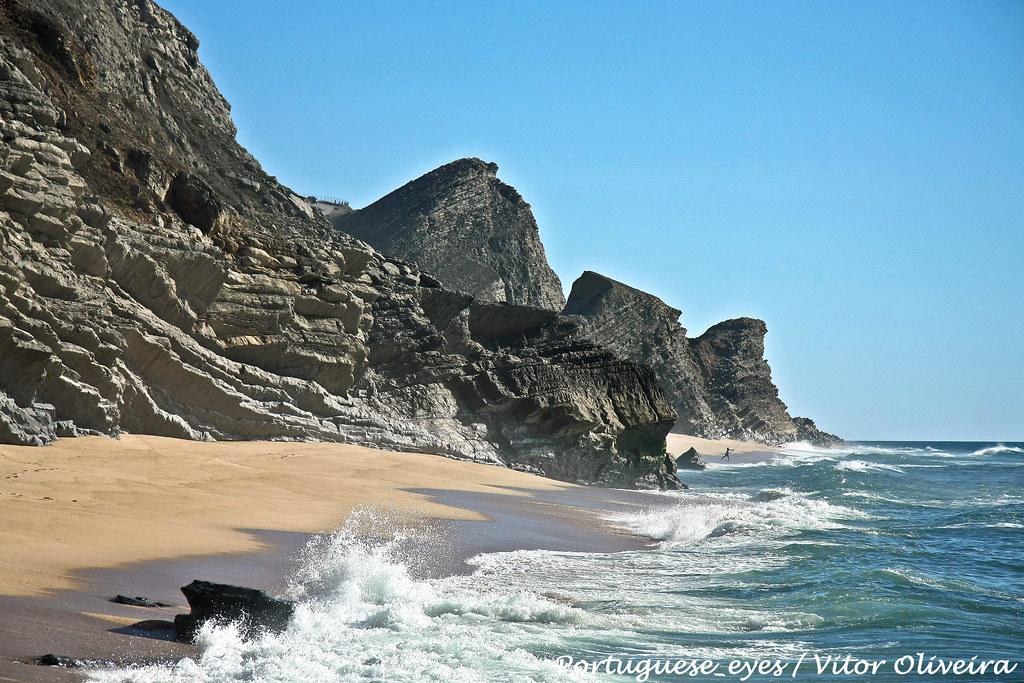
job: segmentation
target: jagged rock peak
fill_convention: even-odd
[[[587,270],[573,284],[569,299],[564,309],[565,314],[585,314],[607,306],[609,299],[613,297],[634,307],[642,305],[655,309],[678,322],[682,312],[670,306],[658,297],[596,272]]]
[[[764,339],[768,328],[762,320],[746,317],[719,322],[691,343],[693,355],[701,371],[706,390],[705,394],[708,404],[715,413],[726,433],[741,438],[769,443],[780,443],[794,440],[797,431],[772,380],[770,367],[764,357]]]
[[[796,440],[809,443],[816,446],[823,447],[832,447],[841,445],[844,441],[842,438],[834,434],[821,430],[812,419],[804,417],[793,417],[793,422],[797,429],[797,433]]]
[[[717,324],[695,340],[688,337],[679,319],[680,312],[657,297],[598,273],[587,271],[574,282],[564,313],[577,318],[588,337],[627,359],[649,365],[656,374],[679,417],[673,431],[710,438],[727,437],[776,444],[800,439],[822,444],[835,443],[836,437],[819,431],[812,424],[799,423],[791,419],[772,381],[770,368],[764,357],[764,338],[767,328],[763,321],[751,318],[738,318]]]
[[[422,269],[437,276],[445,286],[485,301],[499,301],[560,311],[565,302],[560,280],[548,264],[538,228],[530,207],[516,189],[497,178],[498,165],[475,158],[463,158],[444,165],[414,180],[364,208],[336,218],[335,225],[344,231],[367,242],[386,254],[414,262]]]

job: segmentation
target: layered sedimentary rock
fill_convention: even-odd
[[[575,281],[564,312],[583,324],[590,338],[626,358],[647,364],[654,370],[679,416],[675,431],[710,438],[724,437],[773,443],[806,440],[827,445],[839,438],[818,431],[813,422],[802,417],[800,423],[790,417],[771,378],[771,370],[764,358],[765,323],[751,318],[741,318],[717,324],[695,339],[690,339],[680,321],[681,312],[654,296],[589,270]]]
[[[414,180],[364,208],[349,214],[339,215],[333,222],[341,229],[365,241],[386,254],[416,263],[420,268],[437,276],[445,286],[485,301],[499,301],[560,311],[565,302],[560,281],[548,263],[532,211],[517,190],[497,178],[497,165],[470,157],[449,163]]]
[[[324,439],[472,457],[586,482],[653,485],[674,483],[664,464],[664,436],[676,416],[650,369],[619,358],[584,338],[574,324],[537,308],[484,302],[444,288],[409,262],[388,257],[333,228],[307,201],[276,182],[236,143],[228,106],[198,60],[196,37],[149,0],[10,0],[0,5],[0,431],[0,442],[40,444],[62,435],[133,432],[197,439]]]
[[[701,372],[694,359],[686,333],[680,322],[681,311],[667,305],[657,297],[592,271],[585,271],[574,283],[564,313],[582,321],[592,339],[624,356],[647,364],[654,370],[670,398],[678,414],[676,432],[701,435],[725,433],[719,426],[714,412],[707,403]]]

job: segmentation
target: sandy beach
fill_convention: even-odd
[[[666,451],[675,458],[692,447],[700,453],[711,466],[720,461],[727,448],[732,449],[729,458],[729,463],[746,463],[763,461],[780,457],[783,453],[782,449],[756,442],[742,441],[730,439],[719,439],[715,440],[680,434],[670,433],[667,437]]]
[[[192,647],[156,638],[131,626],[143,620],[168,620],[186,608],[178,588],[194,578],[250,585],[273,591],[281,589],[297,553],[312,534],[336,531],[357,507],[386,510],[390,517],[434,526],[436,565],[426,570],[436,574],[464,571],[461,561],[477,553],[519,549],[610,551],[642,547],[649,542],[607,526],[601,517],[611,509],[658,503],[657,498],[642,493],[580,487],[498,467],[430,455],[389,452],[342,444],[279,442],[196,442],[148,436],[126,435],[116,440],[100,437],[62,439],[45,448],[0,446],[0,543],[4,548],[0,571],[0,680],[61,680],[74,672],[26,664],[28,658],[51,652],[79,658],[125,662],[186,655]],[[172,605],[158,609],[116,605],[108,600],[118,593],[143,596]]]
[[[167,640],[168,634],[133,627],[144,620],[168,620],[186,608],[178,587],[195,578],[281,590],[301,548],[313,534],[334,532],[359,507],[386,511],[390,519],[431,526],[430,574],[466,572],[465,559],[480,553],[524,549],[607,552],[645,547],[650,542],[609,526],[604,520],[609,512],[666,503],[662,497],[637,492],[581,487],[495,466],[430,455],[382,451],[344,444],[281,442],[198,442],[128,434],[116,440],[102,437],[63,439],[46,448],[0,446],[0,578],[0,680],[74,680],[78,673],[25,663],[32,657],[51,652],[84,659],[126,662],[186,656],[193,647]],[[759,444],[669,435],[667,449],[674,456],[693,446],[714,465],[727,446],[734,449],[733,461],[775,457],[779,451]],[[110,603],[117,593],[167,602],[167,608],[141,608]]]
[[[100,437],[63,439],[46,448],[0,446],[0,542],[7,550],[0,559],[0,595],[37,596],[76,586],[75,571],[182,556],[250,552],[264,548],[264,542],[244,529],[312,533],[333,530],[358,506],[379,507],[406,516],[459,520],[485,520],[480,511],[441,502],[425,490],[526,497],[541,491],[567,491],[581,487],[503,468],[428,455],[382,451],[344,444],[277,442],[196,442],[148,436],[126,435],[116,440]],[[693,446],[713,463],[728,446],[734,450],[733,460],[774,457],[779,451],[761,444],[669,434],[667,451],[674,456]]]
[[[45,448],[0,446],[0,545],[8,549],[0,560],[0,593],[8,595],[39,595],[75,586],[74,571],[178,556],[245,552],[261,549],[262,543],[243,528],[310,533],[335,529],[359,505],[377,506],[399,514],[445,519],[483,519],[481,514],[436,502],[426,495],[409,491],[414,488],[490,492],[522,497],[522,490],[561,490],[572,486],[503,468],[428,455],[388,452],[341,444],[277,442],[196,442],[148,436],[127,435],[115,440],[102,437],[63,439]]]

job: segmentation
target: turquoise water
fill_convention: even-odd
[[[832,451],[793,446],[784,460],[768,464],[714,464],[704,473],[685,473],[692,490],[681,494],[653,494],[650,509],[615,516],[611,522],[660,541],[656,549],[612,554],[577,554],[536,551],[492,554],[473,558],[474,574],[431,580],[413,579],[397,542],[367,545],[349,528],[312,551],[291,592],[303,603],[287,632],[246,640],[232,624],[204,630],[202,656],[172,665],[94,674],[100,680],[177,681],[265,680],[270,681],[486,681],[635,680],[637,676],[596,674],[558,664],[560,656],[593,663],[612,655],[640,669],[695,659],[719,668],[699,675],[650,674],[648,680],[781,680],[769,673],[749,675],[749,666],[783,667],[784,680],[804,680],[1005,680],[1024,681],[1024,489],[1024,443],[855,443]],[[923,674],[914,667],[919,652],[925,663],[1006,659],[1018,664],[1014,672],[982,675]],[[877,672],[819,673],[813,656],[851,657],[863,666],[876,662]]]

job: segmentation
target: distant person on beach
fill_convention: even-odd
[[[733,450],[731,448],[727,447],[725,454],[723,455],[721,459],[724,460],[730,460],[730,454]]]

